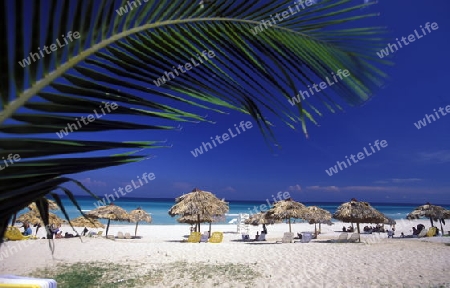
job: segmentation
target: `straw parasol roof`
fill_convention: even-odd
[[[315,233],[317,236],[317,229],[316,224],[319,223],[319,224],[324,223],[330,223],[332,218],[332,214],[328,211],[319,207],[315,206],[310,206],[305,209],[305,212],[302,219],[307,220],[309,224],[314,224],[315,226]],[[319,227],[319,231],[320,233],[320,229]]]
[[[200,222],[207,222],[211,223],[214,216],[222,216],[229,211],[228,203],[216,197],[213,193],[205,191],[195,188],[192,192],[188,193],[176,198],[176,204],[168,211],[169,215],[173,217],[177,215],[180,216],[186,216],[186,221],[192,220],[192,217],[197,217],[196,223],[200,229]],[[190,223],[189,221],[184,223]]]
[[[94,219],[88,219],[82,216],[79,217],[71,220],[70,219],[70,223],[75,227],[79,227],[98,228],[104,228],[104,224],[100,223],[98,220]]]
[[[223,215],[214,216],[208,215],[201,215],[200,218],[200,222],[203,223],[214,223],[221,222],[225,221],[225,216]],[[177,219],[177,222],[182,223],[192,224],[196,224],[198,223],[198,219],[197,215],[192,215],[186,214]]]
[[[108,220],[106,231],[106,235],[104,236],[107,236],[109,228],[110,222],[111,220],[118,221],[130,221],[130,219],[129,215],[126,210],[112,203],[106,206],[101,206],[95,209],[90,211],[85,215],[89,217],[89,218],[100,219],[108,219]]]
[[[44,198],[43,199],[47,200],[47,202],[49,206],[49,210],[55,210],[53,211],[59,210],[59,206],[55,203],[57,202]],[[32,211],[38,212],[38,209],[35,202],[31,202],[27,207]],[[12,221],[12,225],[14,225],[14,224],[17,220],[16,218],[17,214],[14,214]]]
[[[38,211],[34,210],[27,212],[19,216],[16,221],[19,222],[23,223],[27,222],[33,225],[38,224],[44,225],[44,223]],[[67,222],[56,215],[56,214],[49,212],[49,224],[51,225],[55,225],[60,226],[61,224]]]
[[[279,223],[283,222],[280,219],[270,218],[265,214],[268,212],[258,212],[258,213],[250,215],[249,219],[246,219],[244,223],[247,224],[253,225],[254,226],[272,224]]]
[[[48,203],[49,207],[49,210],[53,210],[54,211],[59,210],[59,206],[57,205],[55,201],[47,199],[46,199]],[[29,204],[28,207],[30,210],[38,211],[37,207],[35,202],[33,202]]]
[[[269,219],[274,219],[278,220],[289,219],[289,232],[291,232],[291,218],[295,218],[299,219],[303,218],[305,211],[306,206],[304,204],[295,201],[290,198],[279,201],[274,203],[273,207],[266,212],[266,217]]]
[[[374,208],[367,202],[358,201],[354,198],[349,202],[341,204],[333,215],[333,219],[334,218],[344,222],[357,223],[358,234],[360,234],[360,230],[359,223],[383,223],[388,219],[385,215]]]
[[[135,237],[137,233],[137,231],[138,223],[141,221],[148,222],[146,223],[150,223],[152,222],[152,218],[150,214],[146,212],[140,207],[136,208],[138,209],[133,210],[129,213],[130,219],[131,222],[135,222],[136,223],[135,232]]]
[[[433,219],[435,222],[439,221],[441,225],[441,230],[443,229],[442,224],[442,223],[446,224],[445,223],[444,219],[446,219],[450,218],[450,211],[441,206],[433,205],[428,202],[424,205],[422,205],[416,208],[405,217],[410,220],[413,219],[418,219],[422,217],[430,218],[431,226],[434,227]]]

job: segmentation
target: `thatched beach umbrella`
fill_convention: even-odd
[[[213,223],[221,222],[225,221],[225,216],[223,215],[217,216],[205,215],[201,215],[200,223]],[[191,225],[199,223],[198,222],[198,216],[196,215],[192,215],[186,214],[177,219],[177,222],[182,223],[191,224]]]
[[[16,221],[22,223],[27,222],[33,225],[40,224],[40,225],[44,225],[44,223],[38,211],[36,211],[32,210],[32,211],[27,212],[19,216]],[[52,225],[60,226],[61,224],[67,222],[56,215],[56,214],[49,212],[49,224]]]
[[[130,218],[128,213],[122,208],[112,203],[106,206],[101,206],[97,208],[86,213],[86,216],[96,219],[108,219],[106,231],[106,237],[108,234],[109,227],[111,219],[112,220],[117,221],[130,221]]]
[[[49,206],[49,210],[51,210],[55,211],[59,210],[59,206],[57,205],[55,201],[47,199],[48,204]],[[29,210],[36,211],[38,211],[37,207],[35,202],[33,202],[28,205]]]
[[[82,216],[81,216],[74,219],[70,220],[70,222],[74,227],[78,227],[97,228],[104,228],[104,224],[95,219],[88,219]]]
[[[374,208],[367,202],[360,202],[353,198],[350,202],[343,203],[338,207],[336,212],[333,214],[333,218],[345,222],[357,223],[357,231],[360,235],[360,230],[359,223],[384,223],[387,218],[385,215]]]
[[[279,219],[271,218],[267,215],[267,211],[265,212],[260,212],[250,215],[250,217],[244,221],[245,224],[249,224],[254,226],[272,224],[279,223],[283,222]]]
[[[135,237],[137,234],[137,232],[138,224],[141,220],[142,221],[149,223],[151,223],[152,219],[151,215],[143,210],[140,206],[136,209],[131,211],[129,215],[130,215],[130,221],[136,223],[135,232]]]
[[[332,216],[332,214],[328,211],[319,207],[315,206],[310,206],[305,209],[305,212],[303,218],[304,220],[308,221],[309,224],[314,224],[315,226],[315,233],[317,236],[317,223],[319,223],[319,234],[320,232],[320,224],[325,223],[330,223]]]
[[[55,201],[44,198],[45,199],[47,200],[49,206],[49,210],[53,210],[54,211],[59,210],[59,206],[57,205]],[[29,210],[34,211],[38,213],[38,209],[35,202],[32,202],[27,206]],[[17,220],[16,218],[17,214],[14,214],[12,221],[12,225],[14,225],[14,224]]]
[[[291,232],[291,218],[302,219],[304,214],[306,206],[304,204],[295,201],[290,198],[279,201],[274,203],[273,207],[266,212],[266,217],[269,219],[273,219],[280,220],[287,219],[289,222],[289,232]]]
[[[443,234],[443,228],[442,224],[443,222],[445,226],[445,220],[443,219],[449,219],[450,217],[448,210],[441,206],[433,205],[428,202],[424,205],[418,207],[407,215],[406,218],[410,220],[413,219],[418,219],[422,217],[430,218],[431,226],[434,227],[433,219],[435,221],[440,221],[441,231]]]
[[[270,224],[271,225],[277,223],[281,223],[282,221],[283,220],[273,218],[269,218],[269,217],[266,210],[266,212],[260,212],[250,215],[250,217],[244,221],[245,224],[249,224],[255,226],[263,225],[263,230],[266,231],[266,225]]]
[[[173,217],[177,215],[189,217],[188,216],[197,218],[195,223],[197,224],[196,231],[200,231],[200,223],[204,222],[208,222],[217,216],[222,216],[229,211],[228,203],[218,198],[210,192],[200,190],[196,188],[191,192],[181,196],[176,199],[176,204],[168,211],[169,215]]]

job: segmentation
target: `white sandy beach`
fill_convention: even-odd
[[[362,243],[324,243],[326,239],[337,238],[343,225],[339,222],[332,226],[322,225],[322,233],[319,238],[308,243],[274,244],[275,240],[280,240],[288,228],[288,224],[267,225],[268,233],[266,242],[240,242],[241,235],[236,233],[236,225],[213,225],[212,231],[224,231],[224,242],[219,244],[205,243],[180,243],[189,233],[189,225],[139,225],[138,234],[144,238],[131,240],[96,238],[87,237],[66,239],[54,239],[56,247],[52,258],[47,239],[7,242],[1,247],[0,274],[27,275],[38,267],[54,267],[59,264],[96,261],[131,264],[136,266],[132,273],[143,274],[159,268],[168,269],[175,263],[181,263],[185,266],[195,267],[201,265],[242,264],[261,274],[250,282],[244,283],[245,275],[235,278],[227,276],[218,270],[215,276],[200,280],[200,284],[187,277],[171,275],[172,271],[164,271],[165,274],[156,285],[147,284],[139,287],[217,287],[450,287],[450,246],[443,245],[450,242],[450,237],[399,239],[400,233],[411,234],[410,228],[422,222],[427,228],[431,226],[428,220],[406,221],[397,221],[395,239],[387,239],[387,233],[362,235]],[[109,234],[116,235],[118,231],[134,233],[134,226],[130,225],[111,226]],[[304,223],[292,224],[292,232],[313,231],[315,226]],[[250,227],[252,238],[262,227]],[[71,227],[63,227],[64,232],[71,232]],[[42,228],[38,235],[44,237],[45,232]],[[208,225],[202,225],[202,231],[208,230]],[[450,230],[447,224],[445,235]],[[128,275],[116,275],[123,278]],[[76,228],[81,232],[82,228]]]

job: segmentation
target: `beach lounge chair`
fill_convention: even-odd
[[[348,234],[349,233],[341,233],[337,239],[332,239],[328,242],[337,243],[343,243],[347,242]]]
[[[10,226],[9,228],[8,226],[4,236],[4,238],[5,238],[12,241],[23,240],[27,240],[32,238],[32,236],[31,235],[27,236],[24,236],[17,227],[14,227]]]
[[[302,232],[302,237],[300,242],[303,243],[309,243],[313,237],[312,234],[313,233],[305,232],[303,234]]]
[[[242,241],[250,241],[250,236],[248,234],[242,233],[241,237],[242,235]]]
[[[276,241],[276,243],[292,243],[294,238],[294,233],[290,232],[285,232],[283,237],[281,241]]]
[[[123,232],[121,232],[119,231],[116,238],[119,239],[124,239],[124,237]]]
[[[45,279],[26,277],[11,275],[0,275],[0,287],[9,288],[17,287],[30,288],[44,288],[42,287],[49,288],[56,288],[57,284],[55,280],[53,279]]]
[[[353,233],[347,241],[349,243],[355,243],[360,240],[360,234],[358,233]]]
[[[209,243],[221,243],[223,239],[223,233],[221,232],[213,232],[210,239],[209,238]]]
[[[261,233],[259,237],[257,238],[259,239],[254,241],[266,241],[266,236],[265,238],[266,234],[265,233]]]
[[[200,242],[206,243],[207,241],[208,243],[209,234],[209,233],[210,232],[206,231],[201,235]]]
[[[199,232],[192,232],[188,238],[187,242],[192,243],[199,243],[201,238],[201,233]]]
[[[127,239],[132,239],[131,235],[129,235],[131,234],[127,232],[126,234],[125,232],[124,238]]]
[[[104,231],[101,231],[97,232],[95,235],[95,233],[91,236],[95,238],[100,238],[102,236],[103,232]]]
[[[424,237],[426,237],[427,233],[426,229],[424,229],[426,228],[422,229],[420,233],[418,235],[419,238]]]

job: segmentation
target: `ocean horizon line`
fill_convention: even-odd
[[[175,199],[180,196],[175,197],[121,197],[116,200],[111,202],[111,203],[130,200],[131,201],[142,200],[160,202],[172,201],[175,202]],[[362,199],[361,201],[368,202],[373,205],[382,204],[392,204],[409,206],[410,205],[415,205],[419,206],[424,204],[427,202],[384,202],[376,201],[374,202]],[[247,199],[243,200],[237,199],[227,199],[224,197],[217,197],[223,199],[224,198],[226,202],[254,203],[256,202],[267,203],[267,199],[253,199],[255,200]],[[351,200],[339,201],[302,201],[293,197],[293,199],[299,202],[304,203],[330,203],[328,204],[345,203]],[[75,195],[74,194],[75,198],[92,199],[95,203],[96,199],[91,196],[87,195]],[[443,206],[450,206],[450,203],[439,203],[433,202],[432,204]],[[71,199],[66,195],[62,194],[58,196],[67,199]],[[272,198],[272,201],[269,200],[270,204],[274,202]],[[101,195],[96,195],[99,196],[101,199]]]

